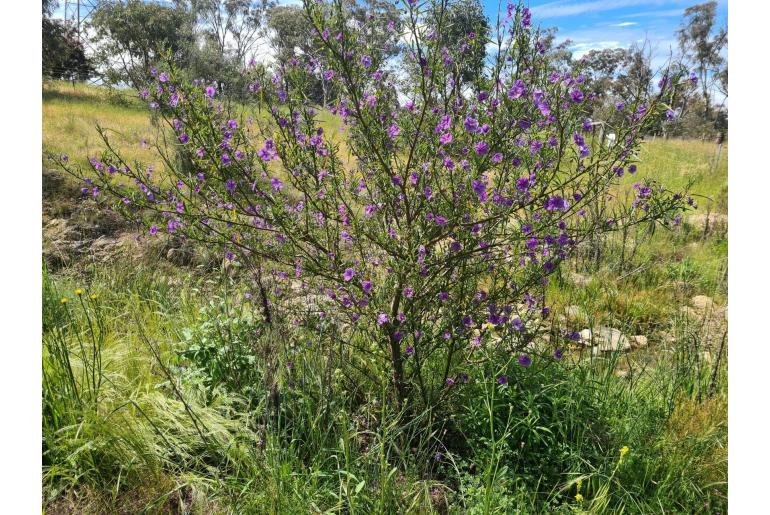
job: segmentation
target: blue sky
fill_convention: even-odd
[[[701,3],[706,0],[530,0],[529,5],[533,12],[533,23],[542,27],[558,27],[558,42],[568,38],[574,42],[571,48],[575,57],[579,57],[592,49],[623,47],[646,40],[650,42],[655,57],[654,61],[662,62],[669,53],[669,49],[676,49],[675,31],[679,26],[684,11],[687,7]],[[499,7],[498,0],[482,0],[485,11],[494,24]],[[717,21],[719,25],[727,23],[727,0],[719,0],[717,11]]]
[[[653,67],[664,62],[670,51],[676,49],[675,31],[679,26],[683,12],[688,7],[706,0],[529,0],[529,5],[533,12],[533,22],[543,27],[555,27],[559,28],[558,41],[569,39],[573,42],[570,48],[577,59],[592,49],[627,47],[634,43],[649,41],[654,56]],[[508,0],[482,0],[486,14],[494,25],[500,5],[504,11]],[[718,0],[718,25],[727,24],[727,0]],[[55,16],[63,16],[64,1],[60,0],[60,5]],[[300,0],[279,0],[279,3],[298,3]]]

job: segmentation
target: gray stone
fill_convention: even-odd
[[[189,265],[192,261],[193,255],[192,248],[185,246],[175,248],[171,248],[167,251],[166,255],[166,259],[171,262],[179,266],[185,266]]]
[[[582,287],[587,287],[591,282],[591,278],[582,274],[575,272],[571,272],[568,276],[569,281],[572,282],[575,286]]]
[[[647,336],[643,335],[636,335],[631,337],[631,344],[632,348],[636,349],[645,347],[648,345],[648,341]]]
[[[691,298],[690,303],[695,309],[702,312],[706,311],[710,311],[714,306],[714,302],[712,298],[704,295],[697,295]]]
[[[580,332],[582,343],[587,346],[594,346],[593,353],[606,352],[614,352],[631,350],[631,344],[628,338],[620,330],[609,327],[601,326],[592,331],[591,329],[585,329]]]
[[[707,221],[710,228],[723,228],[727,226],[728,222],[728,217],[726,214],[716,213],[700,213],[692,215],[687,218],[688,223],[698,229],[705,229]]]
[[[582,319],[586,318],[586,314],[580,306],[574,305],[570,305],[565,308],[565,314],[567,319],[571,320]]]

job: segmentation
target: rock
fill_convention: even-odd
[[[593,352],[596,353],[602,352],[614,352],[631,350],[631,344],[628,338],[619,330],[614,328],[601,326],[594,330],[586,329],[580,332],[581,340],[585,346],[594,346]]]
[[[591,282],[591,278],[582,274],[575,272],[571,272],[568,276],[569,281],[572,282],[575,286],[582,287],[587,287]]]
[[[53,218],[47,222],[43,228],[43,244],[42,255],[51,270],[56,270],[72,263],[77,255],[81,253],[86,242],[79,241],[79,233],[66,219],[58,218]]]
[[[691,298],[690,303],[695,309],[701,312],[709,311],[713,309],[714,304],[713,299],[707,296],[703,295],[697,295]]]
[[[701,213],[692,215],[687,218],[687,222],[694,227],[698,229],[705,229],[707,221],[710,229],[721,227],[726,227],[728,223],[728,217],[726,214],[716,213]]]
[[[645,347],[648,345],[648,341],[647,336],[643,335],[635,335],[630,338],[632,348],[637,349]]]
[[[565,308],[565,314],[568,320],[583,319],[586,317],[585,313],[581,307],[576,305],[570,305]]]
[[[664,331],[660,333],[660,341],[669,344],[676,342],[676,338],[672,333],[665,331]]]
[[[171,248],[167,251],[166,255],[166,259],[171,262],[179,266],[185,266],[189,265],[192,261],[193,253],[189,247],[183,246],[176,248]]]
[[[58,218],[52,218],[43,228],[43,238],[46,240],[53,241],[70,240],[76,237],[76,230],[70,225],[66,219]]]

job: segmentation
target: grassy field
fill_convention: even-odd
[[[518,382],[502,388],[475,375],[450,406],[418,416],[419,423],[404,426],[380,392],[360,392],[345,374],[345,355],[310,345],[313,334],[268,332],[260,325],[241,271],[204,259],[182,267],[170,262],[164,247],[139,252],[139,246],[126,246],[115,258],[98,258],[91,250],[43,272],[44,419],[43,436],[43,509],[48,513],[545,513],[713,513],[727,511],[727,356],[721,345],[727,316],[727,145],[715,164],[715,145],[698,141],[648,140],[641,151],[638,176],[652,177],[675,189],[692,180],[699,209],[673,231],[637,229],[601,241],[551,280],[548,292],[558,323],[575,330],[606,325],[647,340],[624,355],[596,356],[575,347],[557,367],[536,362]],[[133,157],[148,159],[142,140],[152,141],[156,134],[146,110],[137,101],[111,95],[98,88],[51,83],[43,90],[43,149],[81,162],[101,149],[95,122],[122,133],[116,143]],[[84,203],[62,190],[43,199],[50,215],[75,220]],[[61,348],[72,349],[69,378]],[[638,179],[629,178],[616,193],[620,195]],[[66,202],[69,210],[50,208]],[[131,236],[131,227],[117,229]]]

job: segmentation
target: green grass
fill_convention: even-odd
[[[193,513],[687,513],[727,510],[727,367],[704,357],[699,322],[682,316],[679,309],[694,295],[705,294],[726,305],[727,238],[721,227],[706,233],[686,221],[674,231],[629,233],[624,253],[619,234],[602,242],[601,260],[579,259],[571,270],[592,279],[587,287],[554,277],[546,294],[556,316],[564,306],[579,305],[589,320],[565,321],[558,330],[605,324],[650,337],[648,348],[606,359],[571,350],[563,361],[538,360],[528,369],[496,361],[510,379],[504,387],[492,379],[500,370],[470,370],[468,381],[449,402],[406,422],[383,392],[362,386],[345,351],[315,345],[314,335],[295,329],[268,330],[244,295],[250,286],[236,269],[177,269],[154,252],[129,265],[117,261],[76,266],[43,275],[44,409],[43,442],[44,508],[53,512],[166,513],[184,510]],[[117,100],[98,88],[52,83],[43,88],[44,148],[82,162],[101,148],[93,125],[97,121],[126,135],[117,142],[132,158],[149,159],[138,142],[155,134],[146,110],[135,100]],[[713,144],[660,139],[643,144],[637,177],[652,177],[677,190],[693,178],[701,211],[726,213],[727,147],[713,168]],[[71,367],[82,404],[74,401],[65,367]],[[338,118],[321,112],[327,131],[339,131]],[[98,389],[83,376],[86,371],[101,378]],[[56,349],[66,349],[69,364],[62,360]],[[631,449],[621,461],[619,451],[625,445]],[[627,177],[624,189],[639,179]]]
[[[128,93],[109,94],[105,89],[77,84],[73,87],[71,84],[59,82],[45,82],[43,90],[43,151],[59,155],[66,152],[77,163],[86,164],[88,157],[101,155],[104,145],[96,129],[97,124],[113,130],[111,137],[117,146],[127,153],[129,159],[147,159],[152,155],[140,145],[143,139],[149,142],[154,141],[155,131],[151,124],[148,109],[138,99],[130,97]]]
[[[646,177],[653,178],[663,183],[670,189],[676,191],[685,187],[690,180],[694,181],[692,191],[704,199],[699,202],[702,211],[706,210],[712,201],[711,212],[727,213],[727,179],[728,145],[724,145],[719,156],[719,160],[716,164],[716,145],[712,142],[703,142],[696,140],[667,140],[657,139],[653,141],[647,141],[639,154],[640,159],[638,177],[642,178]],[[634,181],[627,181],[628,185]]]

